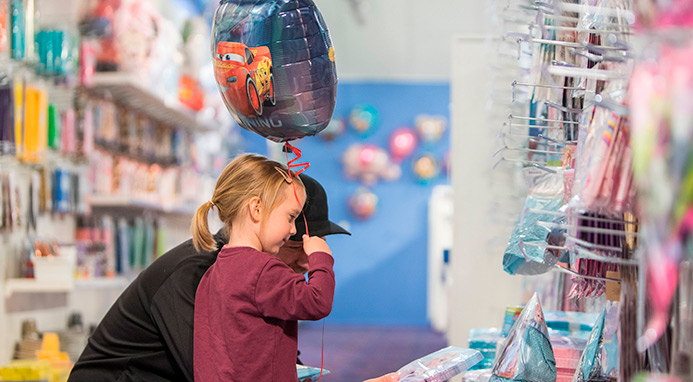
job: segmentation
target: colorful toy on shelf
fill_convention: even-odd
[[[212,54],[214,58],[215,78],[227,109],[240,126],[273,141],[282,142],[314,135],[323,130],[329,123],[335,106],[337,78],[334,60],[334,49],[327,29],[320,13],[312,0],[275,0],[260,2],[237,0],[222,0],[216,10],[212,27]]]
[[[407,127],[399,127],[393,131],[390,137],[388,146],[391,157],[397,162],[400,162],[411,154],[416,149],[418,138],[414,129]]]
[[[178,98],[182,104],[195,111],[200,111],[204,106],[205,99],[204,92],[200,85],[199,81],[192,77],[187,75],[181,75],[179,83]]]
[[[378,120],[378,112],[372,105],[357,105],[351,112],[349,118],[350,125],[360,136],[365,136],[373,132]]]
[[[116,45],[116,17],[121,5],[121,0],[98,0],[95,6],[81,23],[80,27],[82,34],[98,38],[98,48],[96,56],[97,65],[96,66],[98,71],[113,71],[118,70],[120,59],[118,49]]]

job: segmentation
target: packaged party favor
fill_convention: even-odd
[[[595,324],[589,340],[581,358],[572,382],[615,381],[616,381],[619,374],[618,370],[619,366],[618,328],[619,322],[617,303],[609,301],[597,320]]]
[[[398,370],[399,382],[443,382],[463,372],[472,367],[484,358],[479,351],[450,346],[411,362]]]
[[[296,364],[297,369],[298,381],[301,382],[315,382],[319,380],[321,369],[319,368],[312,367]],[[324,376],[331,373],[330,371],[322,368],[322,375]]]
[[[557,377],[556,361],[554,355],[543,313],[536,293],[527,304],[509,333],[498,352],[493,369],[493,375],[489,381],[493,382],[514,381],[555,382]]]

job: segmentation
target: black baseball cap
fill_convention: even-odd
[[[333,234],[343,234],[352,235],[348,231],[328,219],[328,209],[327,196],[325,191],[321,184],[310,176],[301,173],[299,176],[305,187],[306,191],[306,200],[302,214],[297,217],[295,225],[298,232],[289,239],[295,241],[301,241],[305,231],[304,214],[307,222],[309,233],[312,236],[325,236]]]

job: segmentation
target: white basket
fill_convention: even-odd
[[[59,248],[60,252],[59,256],[44,257],[42,256],[39,257],[32,255],[31,259],[34,265],[34,278],[38,281],[73,281],[76,258],[76,247],[73,245],[64,245]]]

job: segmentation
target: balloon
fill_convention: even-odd
[[[429,181],[439,175],[440,169],[439,165],[435,157],[431,154],[423,154],[413,161],[413,170],[416,177],[421,181],[425,182]]]
[[[415,124],[421,138],[426,142],[436,142],[441,138],[446,129],[447,125],[446,118],[441,116],[418,115],[415,121]]]
[[[368,219],[376,212],[378,201],[378,197],[365,187],[360,187],[350,197],[348,201],[348,205],[352,214],[359,219],[364,220]]]
[[[417,141],[415,130],[407,127],[401,127],[394,130],[394,131],[390,137],[389,144],[389,150],[392,157],[395,161],[400,161],[410,155],[416,147]]]
[[[344,132],[346,128],[345,122],[340,118],[333,118],[326,127],[318,136],[325,141],[332,141],[340,137]]]
[[[349,119],[351,127],[360,135],[367,135],[374,127],[377,122],[378,118],[378,114],[376,109],[369,105],[359,105],[354,108],[350,114],[350,118]]]
[[[392,180],[398,179],[401,174],[399,166],[393,163],[384,149],[373,145],[354,144],[347,149],[343,156],[343,160],[346,175],[351,178],[357,178],[367,184],[375,184],[379,179]]]
[[[222,0],[215,12],[212,29],[212,50],[215,78],[226,107],[241,127],[277,142],[287,141],[317,134],[327,126],[333,113],[336,99],[337,81],[333,46],[323,18],[312,0]]]

